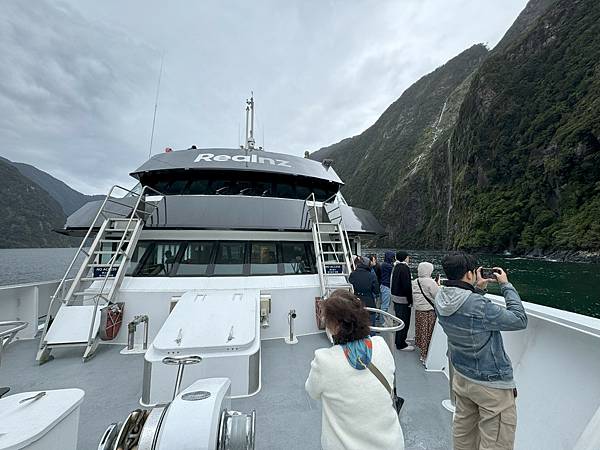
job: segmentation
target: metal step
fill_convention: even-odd
[[[92,268],[97,267],[107,268],[111,267],[111,264],[103,264],[91,263],[93,264],[89,264],[86,266]],[[114,263],[116,264],[112,264],[112,268],[116,268],[120,267],[120,263]]]
[[[78,291],[80,292],[75,292],[71,295],[74,296],[89,296],[93,298],[98,296],[103,297],[105,293],[106,294],[109,292],[107,291],[98,292],[94,291],[95,292]]]
[[[325,255],[327,254],[330,255],[339,255],[344,256],[344,252],[342,251],[324,251],[320,253],[322,254]]]
[[[82,276],[81,281],[100,281],[106,279],[115,279],[115,277],[113,276],[103,276],[101,277],[83,277]]]
[[[68,345],[87,345],[88,337],[92,314],[95,307],[94,305],[84,306],[67,306],[63,305],[60,308],[45,338],[47,346]],[[100,326],[100,316],[97,312],[92,333],[96,335]],[[99,312],[102,307],[97,306]]]
[[[159,205],[145,200],[149,190],[156,191],[146,186],[139,193],[114,185],[105,198],[73,260],[49,304],[36,359],[40,364],[49,360],[51,346],[82,345],[86,347],[83,357],[85,361],[93,355],[99,341],[98,334],[98,324],[100,317],[98,306],[111,302],[117,292],[125,275],[125,268],[130,260],[144,225],[144,217],[153,213]],[[65,295],[65,284],[80,254],[86,255],[80,266],[78,272]],[[118,200],[112,193],[117,190],[123,190],[135,200],[131,205]],[[101,290],[88,289],[80,283],[84,282],[103,282]],[[55,301],[60,301],[62,305],[54,321],[50,322],[52,308]],[[118,204],[130,210],[125,214],[111,210],[110,204]],[[95,233],[94,226],[101,217],[105,218],[99,231]],[[92,305],[77,305],[82,298],[90,298]],[[84,246],[94,234],[93,241],[88,251]],[[76,329],[71,332],[70,327]],[[75,298],[79,301],[70,301]]]

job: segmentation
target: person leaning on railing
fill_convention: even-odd
[[[323,313],[327,334],[333,346],[326,348],[317,349],[305,385],[306,390],[311,397],[322,402],[322,422],[321,445],[323,450],[364,450],[368,449],[387,450],[404,450],[404,439],[398,416],[388,390],[375,374],[377,370],[380,376],[384,377],[389,386],[393,386],[395,365],[393,356],[384,339],[379,336],[369,337],[369,316],[360,299],[346,290],[336,290],[323,303]]]
[[[506,273],[500,268],[494,268],[495,279],[484,279],[476,259],[470,255],[459,253],[444,257],[442,265],[447,278],[437,293],[434,302],[438,320],[448,337],[448,354],[450,362],[454,369],[452,388],[455,397],[456,409],[453,425],[454,450],[498,450],[513,449],[517,420],[515,399],[517,395],[511,362],[504,349],[501,331],[523,330],[527,327],[528,319],[520,298],[515,288],[508,281]],[[498,282],[506,302],[506,309],[483,296],[484,290],[491,281]]]

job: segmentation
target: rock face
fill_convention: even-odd
[[[0,160],[0,209],[2,213],[0,217],[0,248],[31,247],[64,247],[73,245],[72,239],[54,232],[51,230],[63,227],[65,220],[65,215],[60,204],[53,199],[45,190],[24,176],[15,167]]]
[[[411,242],[422,246],[417,237],[429,219],[429,202],[424,202],[428,181],[423,176],[424,170],[427,174],[434,158],[435,145],[447,138],[446,134],[453,126],[457,118],[459,108],[471,82],[473,74],[489,53],[484,45],[475,45],[433,72],[423,77],[403,93],[401,97],[386,110],[376,123],[360,135],[313,153],[312,158],[320,160],[327,158],[334,158],[334,167],[345,182],[344,193],[354,205],[372,210],[386,227],[391,240],[398,243]],[[410,208],[410,215],[406,213],[406,208]]]
[[[18,169],[20,173],[48,192],[52,198],[60,204],[64,213],[68,216],[80,208],[86,203],[96,200],[105,198],[101,195],[85,195],[73,189],[63,182],[53,177],[47,173],[32,166],[27,164],[10,161],[0,157],[1,160],[13,166]]]
[[[495,49],[488,53],[482,46],[474,46],[414,84],[363,134],[318,151],[312,156],[317,159],[332,158],[336,169],[347,184],[343,192],[353,204],[372,209],[388,229],[388,244],[416,248],[458,248],[494,251],[509,250],[520,253],[586,250],[600,250],[600,3],[593,0],[532,0]]]
[[[488,59],[478,71],[464,100],[455,130],[447,145],[453,172],[451,188],[454,194],[447,233],[451,247],[517,250],[521,253],[535,249],[545,252],[555,250],[600,250],[600,3],[593,0],[560,0],[552,5],[528,30],[523,38],[514,41]]]

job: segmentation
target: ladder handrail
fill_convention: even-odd
[[[118,258],[118,254],[122,252],[123,245],[128,232],[132,231],[131,226],[134,218],[134,214],[137,215],[137,214],[141,200],[144,196],[147,188],[151,189],[156,192],[159,192],[145,185],[139,194],[131,215],[128,220],[120,240],[117,246],[115,258],[111,258],[110,263],[99,291],[98,295],[96,295],[94,305],[95,307],[93,311],[88,336],[88,346],[91,345],[93,338],[93,332],[96,315],[97,315],[98,305],[103,293],[111,272]],[[125,253],[118,270],[120,272],[125,269],[126,261]],[[138,221],[144,221],[136,216],[136,227],[140,225]],[[130,249],[131,241],[128,246],[128,250]],[[114,288],[114,284],[112,285],[111,292]],[[113,283],[116,282],[117,278],[116,276]]]
[[[311,193],[305,200],[301,219],[303,228],[307,225],[309,219],[312,223],[312,229],[320,281],[322,297],[326,297],[329,290],[329,286],[327,274],[327,268],[321,236],[321,232],[318,207],[314,193]],[[343,219],[341,211],[341,204],[337,192],[321,203],[321,207],[327,215],[328,222],[322,222],[337,225],[337,230],[330,234],[338,234],[344,257],[344,262],[339,261],[336,251],[335,260],[346,266],[347,273],[346,276],[350,274],[354,267],[349,238]],[[340,210],[340,215],[336,218],[337,222],[333,221],[329,214],[335,210]],[[333,210],[327,211],[325,205],[333,199],[335,199],[335,204]],[[309,201],[312,204],[308,205]]]
[[[47,314],[39,344],[39,350],[43,349],[45,337],[48,331],[52,309],[57,299],[63,297],[66,281],[70,280],[69,275],[81,253],[87,253],[84,249],[86,243],[90,237],[100,216],[103,215],[107,203],[118,203],[111,198],[114,191],[118,189],[125,192],[132,197],[137,196],[137,200],[132,208],[130,220],[128,222],[129,225],[135,213],[136,216],[142,198],[146,195],[146,191],[151,191],[157,195],[163,196],[163,199],[167,199],[164,195],[155,189],[149,186],[145,186],[139,193],[131,189],[125,188],[119,185],[113,185],[102,202],[83,239],[79,247],[71,261],[66,271],[50,300]],[[72,282],[74,283],[78,280],[75,278]],[[87,258],[92,256],[88,253]]]

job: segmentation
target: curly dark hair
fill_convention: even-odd
[[[360,299],[352,293],[346,290],[338,289],[333,292],[323,303],[323,312],[325,323],[331,331],[338,330],[333,337],[336,344],[343,344],[368,337],[370,333],[370,319],[368,311],[364,309],[364,307]]]

